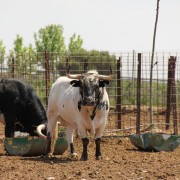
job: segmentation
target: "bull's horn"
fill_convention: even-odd
[[[112,75],[107,76],[105,75],[99,75],[99,79],[102,80],[112,80]]]
[[[70,72],[70,66],[68,66],[66,74],[67,77],[71,79],[80,79],[82,75],[80,74],[71,75]]]
[[[39,136],[46,139],[47,138],[43,133],[42,135],[42,130],[45,130],[46,126],[46,124],[41,124],[38,126],[37,127],[36,131]]]
[[[103,75],[99,75],[99,79],[102,80],[112,80],[112,69],[110,65],[110,75],[109,76]]]
[[[82,75],[81,74],[77,74],[73,75],[67,73],[66,76],[71,79],[80,79]]]

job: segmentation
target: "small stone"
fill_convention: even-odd
[[[78,171],[77,170],[76,175],[80,175],[78,176],[82,175],[82,172],[80,171]]]
[[[55,177],[47,177],[46,180],[55,180]]]
[[[118,161],[114,159],[113,162],[116,163],[120,163]]]
[[[149,171],[143,170],[142,171],[143,173],[147,173]]]
[[[52,164],[54,164],[54,162],[52,161],[49,162]]]

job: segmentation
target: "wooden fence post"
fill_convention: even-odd
[[[173,97],[177,95],[175,94],[173,94],[177,91],[173,88],[175,88],[175,70],[176,62],[176,58],[172,56],[170,56],[170,59],[168,61],[168,76],[167,91],[167,99],[166,103],[167,101],[166,117],[166,130],[170,129],[169,128],[170,119],[170,115],[172,108],[173,107],[175,108],[175,106],[173,106],[172,105],[173,102],[171,101],[176,101],[176,97]]]
[[[176,98],[176,86],[175,75],[176,61],[176,57],[172,56],[170,56],[170,58],[172,62],[172,80],[171,87],[172,91],[171,89],[172,95],[171,100],[172,104],[173,116],[173,122],[174,134],[178,134],[178,128],[177,117],[177,113]]]

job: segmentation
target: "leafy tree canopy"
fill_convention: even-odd
[[[37,52],[46,52],[44,51],[53,52],[65,52],[66,50],[65,44],[64,42],[63,31],[63,27],[61,25],[57,25],[51,24],[53,25],[49,25],[44,28],[41,28],[38,33],[34,33],[35,44]]]
[[[23,37],[22,37],[19,35],[17,35],[15,40],[14,41],[14,53],[17,55],[19,55],[26,52],[28,50],[26,49],[28,48],[24,47],[23,42]]]
[[[0,40],[0,52],[2,55],[5,54],[5,45],[4,47],[3,42],[4,41]]]
[[[70,40],[68,48],[68,52],[72,53],[75,52],[81,52],[83,50],[82,46],[83,42],[82,37],[81,39],[80,35],[76,36],[75,32],[70,39]]]

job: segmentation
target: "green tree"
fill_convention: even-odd
[[[37,52],[46,52],[44,51],[53,52],[57,52],[57,53],[61,52],[65,52],[66,50],[65,44],[64,42],[63,31],[63,27],[60,25],[55,25],[51,24],[53,25],[49,25],[44,28],[41,28],[38,33],[34,33],[35,44]]]
[[[70,40],[68,48],[68,52],[72,53],[75,52],[81,52],[83,50],[82,46],[83,42],[82,37],[81,39],[80,35],[76,36],[75,32],[70,39]]]
[[[3,42],[4,41],[0,40],[0,54],[4,55],[5,53],[5,45],[4,47]]]
[[[17,35],[15,40],[14,41],[13,45],[14,43],[14,51],[16,55],[22,54],[23,52],[23,38],[19,35]]]
[[[24,46],[23,41],[23,37],[22,37],[19,35],[17,35],[15,40],[14,41],[14,46],[13,50],[10,51],[10,58],[8,63],[9,65],[12,64],[14,58],[14,65],[16,66],[13,66],[15,71],[15,73],[22,74],[26,74],[26,72],[30,72],[33,71],[32,64],[35,60],[36,56],[35,55],[36,53],[31,44],[27,47]]]
[[[38,64],[37,60],[37,56],[35,55],[37,55],[36,51],[33,47],[32,44],[28,44],[30,45],[28,47],[24,47],[23,57],[25,62],[26,62],[26,70],[28,70],[28,72],[32,73],[34,70],[35,72]]]
[[[27,48],[24,47],[23,42],[23,37],[22,37],[19,35],[17,35],[15,40],[14,41],[14,47],[13,49],[15,57],[15,64],[18,70],[22,69],[22,66],[26,65],[25,64],[24,58],[23,57],[26,52],[27,52]]]
[[[3,42],[4,41],[0,40],[0,63],[1,65],[4,61],[5,47],[3,44]]]

